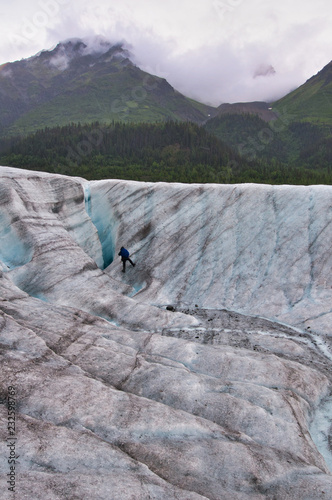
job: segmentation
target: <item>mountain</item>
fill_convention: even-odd
[[[242,102],[230,104],[226,103],[221,104],[217,109],[215,117],[219,117],[228,114],[232,115],[237,114],[244,114],[257,116],[267,123],[277,119],[284,114],[287,114],[287,119],[288,123],[299,122],[304,121],[320,125],[332,125],[332,61],[320,71],[301,86],[277,101],[270,103],[262,102],[258,101],[254,102]]]
[[[79,39],[73,39],[59,44],[52,50],[42,52],[28,59],[2,65],[0,69],[0,126],[3,134],[24,134],[49,126],[65,125],[74,122],[87,123],[97,121],[108,123],[114,121],[137,122],[152,122],[169,119],[188,120],[199,123],[204,122],[215,109],[187,98],[175,90],[165,79],[150,75],[137,67],[130,59],[130,54],[122,44],[113,45],[103,40],[98,40],[91,46]]]
[[[256,101],[254,102],[242,102],[230,104],[226,103],[221,104],[217,109],[216,117],[222,116],[228,114],[234,115],[235,114],[248,114],[256,116],[267,122],[277,119],[278,115],[273,111],[271,105],[265,102]]]
[[[297,122],[304,121],[319,125],[323,125],[332,126],[332,61],[324,67],[324,68],[298,88],[284,97],[273,103],[272,107],[274,111],[279,112],[286,108],[288,114],[292,116],[292,121]]]
[[[130,124],[152,123],[170,121],[190,121],[203,126],[226,146],[235,150],[234,155],[256,163],[257,168],[250,169],[243,175],[224,174],[225,162],[221,165],[223,172],[221,181],[282,183],[286,182],[303,183],[329,183],[332,173],[331,168],[332,146],[330,129],[332,122],[331,104],[332,100],[332,62],[296,90],[274,103],[261,102],[222,104],[217,108],[210,107],[188,98],[176,91],[166,80],[144,72],[132,62],[130,54],[123,44],[113,44],[97,37],[94,41],[85,42],[77,38],[59,43],[54,49],[42,52],[28,59],[0,66],[0,138],[24,136],[43,129],[80,123],[91,126],[97,122],[103,126],[118,122]],[[196,139],[182,131],[179,140],[172,138],[166,146],[172,149],[172,160],[176,156],[179,162],[172,165],[174,171],[194,159],[193,174],[185,167],[187,173],[180,175],[180,180],[204,182],[211,179],[211,175],[202,174],[195,168],[207,146]],[[51,145],[46,154],[36,154],[36,148],[32,153],[22,144],[18,149],[16,141],[15,147],[0,143],[0,154],[4,161],[19,167],[36,168],[51,157],[54,164],[62,154]],[[173,172],[160,179],[161,171],[153,167],[150,173],[139,174],[136,180],[178,180]],[[71,136],[66,142],[66,147],[81,148],[83,138],[78,137],[75,129],[68,130]],[[116,165],[116,171],[105,169],[110,175],[127,177]],[[73,175],[73,171],[52,166],[51,171]],[[144,164],[149,157],[151,166],[155,161],[160,165],[159,159],[148,154],[144,158]],[[285,166],[297,169],[296,174],[285,175]],[[109,158],[99,157],[99,164],[109,167]],[[176,144],[180,144],[180,151],[175,155]],[[299,169],[308,170],[304,175],[299,174]],[[33,143],[38,145],[39,135]],[[202,164],[207,164],[208,154]],[[85,158],[90,155],[79,153]]]
[[[274,103],[255,102],[247,103],[223,104],[217,109],[217,115],[208,120],[205,125],[206,129],[212,133],[247,159],[255,159],[274,160],[289,165],[301,166],[314,169],[321,168],[331,172],[332,147],[331,142],[332,108],[332,61],[318,73],[300,87]]]
[[[10,465],[4,459],[0,474],[0,485],[3,491],[15,486],[19,498],[33,499],[186,500],[264,500],[320,500],[332,498],[331,409],[332,398],[331,307],[332,228],[330,221],[332,186],[303,187],[246,185],[226,186],[144,183],[114,180],[97,181],[0,167],[1,208],[0,227],[0,423]],[[123,273],[118,251],[122,244],[127,246],[136,265]]]

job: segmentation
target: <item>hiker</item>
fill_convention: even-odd
[[[128,260],[134,268],[135,264],[136,263],[133,263],[129,256],[130,255],[128,250],[123,247],[122,246],[118,255],[121,256],[122,261],[123,265],[122,273],[123,271],[125,274],[125,270],[126,262]]]

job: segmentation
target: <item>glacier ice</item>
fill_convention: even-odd
[[[102,247],[103,262],[102,269],[106,268],[113,262],[116,250],[116,236],[119,223],[112,212],[112,205],[102,195],[101,200],[98,193],[91,200],[91,192],[90,183],[86,183],[84,187],[85,197],[85,204],[86,210],[91,220],[95,226],[98,232],[98,236]]]
[[[18,485],[21,498],[196,499],[319,499],[332,497],[331,454],[331,299],[332,187],[325,186],[189,185],[109,180],[89,182],[83,179],[0,167],[0,337],[1,359],[0,414],[2,443],[6,443],[7,410],[4,405],[9,384],[17,388],[17,435],[20,453]],[[117,252],[122,244],[129,249],[137,265],[123,274]],[[0,479],[2,491],[6,491],[7,462],[1,460]],[[165,309],[172,304],[174,312]]]
[[[330,471],[332,471],[332,455],[331,451],[332,429],[332,397],[330,396],[325,399],[320,406],[316,413],[315,418],[310,427],[310,432],[314,440],[323,456]]]

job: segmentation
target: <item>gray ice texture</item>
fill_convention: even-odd
[[[0,423],[1,444],[0,475],[1,499],[196,500],[311,500],[332,498],[332,400],[331,396],[332,242],[332,186],[213,185],[149,183],[115,180],[89,182],[78,178],[0,167],[0,346],[1,350]],[[15,387],[15,493],[8,489],[9,460],[8,387]],[[118,254],[121,245],[127,247],[136,266],[127,265],[125,274]]]

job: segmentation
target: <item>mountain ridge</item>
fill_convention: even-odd
[[[90,123],[96,121],[109,123],[113,120],[128,122],[154,122],[162,120],[189,120],[199,124],[205,124],[216,116],[240,114],[248,114],[257,116],[267,122],[277,119],[284,108],[293,117],[292,121],[312,121],[320,125],[332,125],[332,115],[330,102],[332,102],[332,61],[298,88],[276,101],[270,103],[261,101],[228,103],[223,103],[217,107],[210,106],[187,97],[176,90],[163,78],[147,73],[134,64],[132,55],[123,42],[111,42],[101,37],[90,39],[73,38],[60,42],[51,50],[43,50],[27,59],[6,63],[0,66],[0,135],[26,134],[48,126],[66,125],[72,122]]]
[[[237,103],[230,105],[223,105],[218,108],[218,114],[206,123],[207,130],[215,135],[248,159],[262,159],[281,162],[286,165],[296,165],[300,167],[315,170],[322,168],[327,172],[331,172],[332,143],[331,138],[332,116],[332,61],[320,71],[301,86],[277,101],[270,103],[257,102],[253,103]]]
[[[0,67],[0,124],[3,134],[25,134],[49,126],[65,125],[74,122],[92,122],[98,120],[109,123],[113,120],[129,122],[145,121],[152,122],[168,119],[189,120],[201,124],[215,109],[187,98],[177,91],[164,79],[142,71],[130,59],[130,54],[121,43],[112,45],[105,42],[94,48],[89,46],[81,40],[75,39],[65,42],[61,42],[52,50],[42,52],[28,59],[5,64]]]
[[[288,108],[288,112],[294,115],[294,121],[305,121],[322,125],[332,126],[332,60],[327,65],[322,68],[318,73],[307,80],[304,84],[273,103],[276,112],[284,107]]]
[[[278,118],[278,114],[274,111],[271,104],[263,101],[255,101],[251,102],[224,103],[217,108],[218,112],[217,117],[222,115],[229,114],[251,114],[259,117],[265,121],[269,122]]]
[[[318,176],[306,178],[306,183],[330,178],[332,150],[331,132],[332,120],[332,62],[298,88],[277,101],[271,103],[260,101],[250,102],[224,103],[215,108],[186,97],[171,86],[166,79],[145,72],[133,63],[131,53],[123,42],[112,43],[99,37],[92,40],[71,39],[58,43],[52,50],[45,50],[29,58],[0,66],[0,138],[25,137],[46,128],[65,127],[74,124],[93,124],[97,122],[107,126],[117,122],[131,124],[158,123],[168,121],[192,122],[204,127],[226,145],[248,161],[259,160],[269,164],[266,179],[272,180],[268,170],[281,171],[275,164],[320,171]],[[278,183],[286,177],[277,174],[272,176]],[[256,174],[248,181],[264,181],[260,174],[258,180]],[[21,166],[21,161],[15,158],[15,166]],[[297,183],[302,178],[296,174]]]

